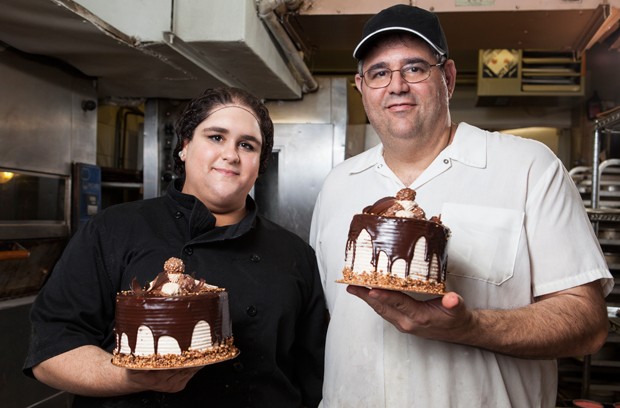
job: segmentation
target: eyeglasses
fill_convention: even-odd
[[[391,70],[386,68],[372,68],[363,73],[363,79],[367,86],[374,89],[387,87],[391,82],[393,72],[400,72],[401,77],[407,82],[412,84],[424,81],[430,77],[432,67],[441,67],[446,61],[442,61],[436,64],[430,64],[425,61],[417,61],[419,62],[410,63],[405,65],[399,69],[395,70]]]

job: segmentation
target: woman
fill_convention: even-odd
[[[53,387],[77,394],[74,406],[147,406],[284,407],[317,406],[321,398],[326,321],[325,306],[313,251],[300,238],[258,215],[255,203],[248,194],[260,172],[264,171],[273,143],[273,126],[266,107],[255,97],[240,89],[221,88],[208,90],[188,104],[177,122],[178,143],[174,151],[178,179],[171,183],[165,196],[111,207],[103,211],[83,227],[71,241],[33,306],[31,348],[24,368],[26,373]],[[236,359],[198,369],[151,371],[134,371],[112,366],[109,355],[115,344],[113,329],[116,292],[129,288],[134,276],[143,284],[151,280],[161,271],[164,261],[172,256],[182,258],[189,273],[228,290],[235,345],[242,351]]]

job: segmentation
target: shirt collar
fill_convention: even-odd
[[[487,153],[486,133],[482,132],[477,128],[470,125],[462,121],[458,126],[452,142],[449,147],[439,154],[445,154],[451,159],[472,167],[482,168],[486,167]],[[360,173],[380,163],[384,163],[383,155],[383,146],[381,143],[363,153],[355,163],[350,170],[351,174]]]
[[[376,165],[376,164],[383,163],[383,147],[381,143],[370,149],[358,156],[358,161],[357,159],[350,171],[353,174],[362,172]]]
[[[485,168],[487,163],[487,141],[486,132],[485,132],[462,121],[458,126],[452,142],[446,152],[449,158],[469,166],[479,168]]]

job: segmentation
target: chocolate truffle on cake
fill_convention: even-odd
[[[406,188],[399,191],[395,197],[386,197],[379,200],[374,204],[363,209],[362,214],[356,214],[351,221],[346,247],[343,279],[337,281],[341,283],[396,290],[440,294],[445,293],[445,284],[447,261],[447,244],[451,231],[442,224],[439,216],[434,216],[427,220],[425,213],[415,202],[416,191]]]
[[[132,282],[132,290],[122,292],[117,295],[115,332],[117,345],[113,353],[112,363],[119,366],[135,369],[152,369],[175,368],[206,365],[234,358],[239,352],[233,344],[232,327],[229,314],[228,295],[225,289],[210,285],[185,274],[182,259],[170,258],[164,263],[164,269],[144,290],[134,278]]]

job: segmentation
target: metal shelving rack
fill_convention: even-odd
[[[610,260],[620,257],[620,203],[620,159],[607,159],[601,163],[600,158],[603,134],[620,134],[620,107],[601,113],[595,120],[593,146],[590,191],[591,189],[590,207],[587,208],[588,215],[593,227],[606,254],[610,271],[620,274],[620,266]],[[591,390],[598,388],[616,392],[620,390],[620,384],[592,384],[592,367],[600,367],[614,370],[620,366],[620,362],[616,359],[597,358],[594,356],[584,356],[582,379],[582,397],[587,397]],[[609,312],[618,309],[617,305],[608,304],[608,310],[610,322],[610,332],[607,343],[610,347],[618,349],[620,342],[618,331],[620,321],[615,313]],[[612,236],[610,240],[600,228],[600,224],[618,232],[618,236]],[[601,201],[603,183],[606,189],[603,194],[606,201]],[[605,181],[602,180],[605,174]],[[616,280],[620,279],[616,275]]]
[[[595,121],[593,147],[592,170],[592,182],[591,205],[592,209],[599,209],[601,173],[599,166],[601,165],[600,158],[602,133],[620,134],[620,106],[600,114]]]
[[[580,397],[585,398],[597,396],[601,393],[612,394],[617,397],[620,392],[620,317],[617,313],[620,308],[620,159],[611,157],[601,162],[604,136],[620,135],[620,106],[602,113],[596,119],[594,123],[592,166],[576,166],[568,171],[581,195],[585,207],[606,259],[609,268],[617,284],[607,299],[607,307],[610,324],[609,336],[603,348],[596,354],[569,359],[565,359],[563,368],[564,378],[560,380],[566,384],[577,383],[581,384]]]

